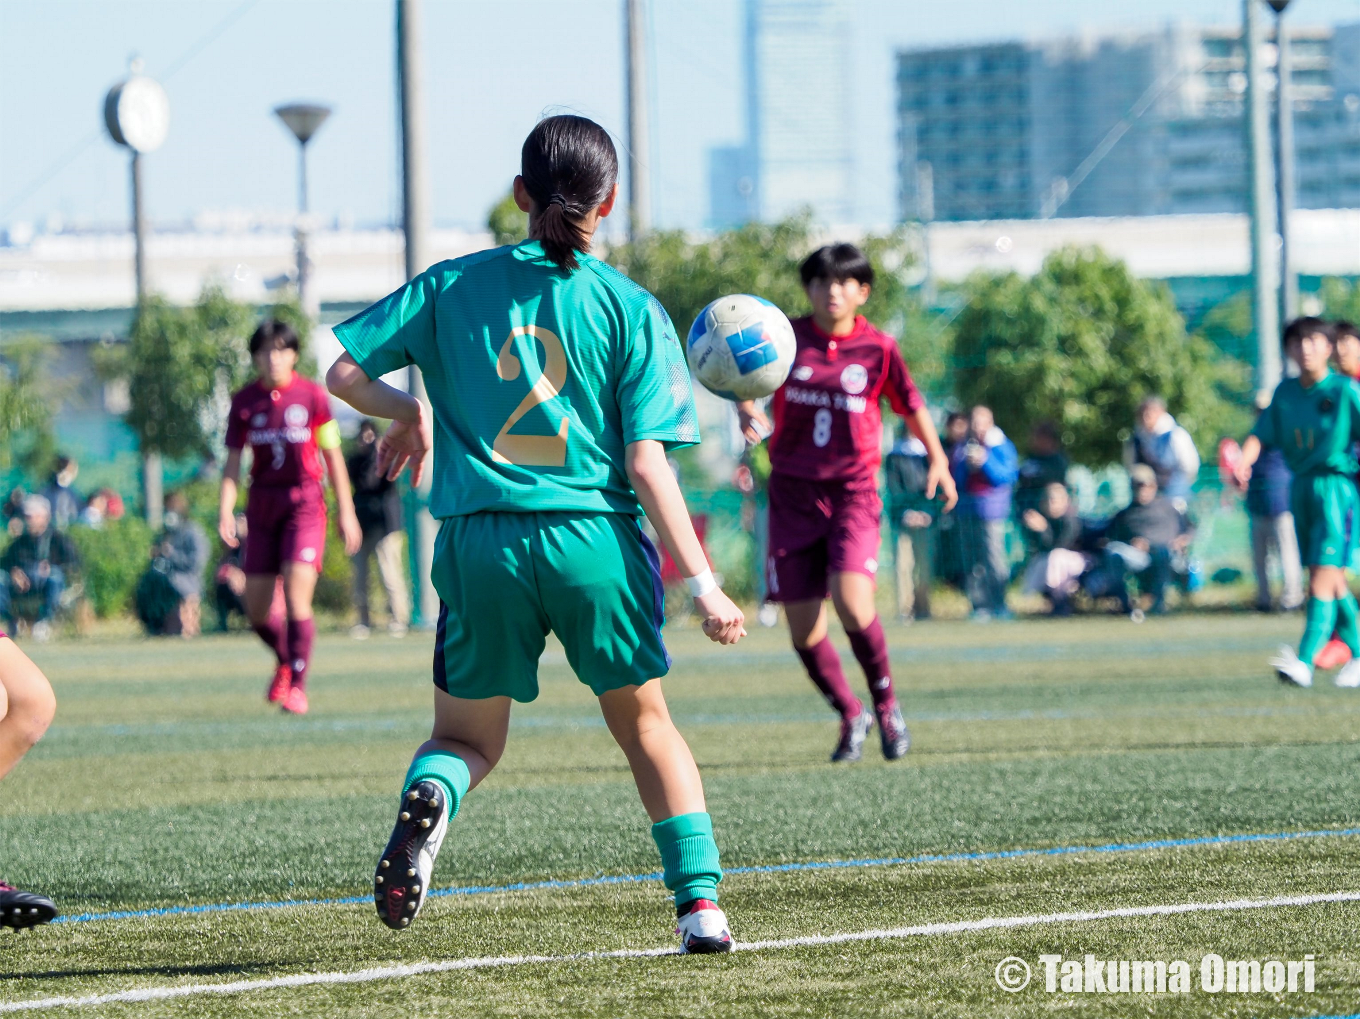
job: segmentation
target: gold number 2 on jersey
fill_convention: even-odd
[[[565,465],[569,419],[562,416],[557,434],[552,436],[510,435],[510,430],[533,408],[559,395],[566,381],[568,370],[564,347],[559,337],[551,331],[534,325],[514,327],[501,349],[496,362],[497,375],[503,380],[512,381],[518,378],[522,369],[521,361],[511,349],[517,336],[526,335],[536,338],[545,351],[545,365],[530,391],[509,416],[493,441],[492,461],[520,466],[561,467]]]

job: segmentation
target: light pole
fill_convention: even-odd
[[[628,135],[630,240],[638,240],[650,230],[650,183],[648,175],[649,149],[646,51],[643,0],[624,0],[626,87],[625,91]]]
[[[1269,112],[1261,65],[1263,38],[1259,0],[1243,0],[1243,37],[1247,83],[1245,113],[1249,167],[1249,202],[1253,296],[1253,319],[1257,344],[1257,359],[1255,381],[1258,399],[1269,398],[1280,379],[1282,365],[1278,317],[1279,309],[1275,273],[1279,262],[1274,242],[1277,221]]]
[[[136,303],[139,315],[149,289],[145,250],[146,230],[142,183],[141,155],[158,149],[167,137],[169,121],[168,97],[158,82],[141,74],[142,62],[135,58],[131,63],[129,77],[109,90],[104,102],[104,119],[106,128],[113,141],[129,150]],[[158,450],[143,450],[143,492],[147,522],[155,531],[161,527],[163,503],[163,476],[161,456]]]
[[[1276,152],[1278,229],[1281,240],[1279,305],[1281,322],[1286,323],[1297,316],[1299,296],[1298,278],[1292,267],[1290,225],[1295,202],[1295,155],[1292,98],[1292,59],[1284,14],[1292,0],[1266,0],[1276,14],[1277,70],[1277,148]]]
[[[311,264],[308,252],[308,196],[306,152],[308,143],[332,112],[330,107],[318,104],[295,103],[276,107],[273,111],[291,131],[299,143],[299,214],[296,229],[297,284],[299,304],[306,315],[315,321],[319,312],[319,300],[315,297],[311,283]]]

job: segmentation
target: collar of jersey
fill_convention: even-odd
[[[276,391],[281,392],[286,391],[296,384],[301,375],[294,369],[288,382],[281,386],[275,386],[263,379],[257,378],[256,382],[264,392],[271,393]]]
[[[1331,379],[1338,374],[1328,365],[1328,372],[1310,386],[1305,386],[1302,381],[1300,376],[1295,376],[1295,381],[1304,392],[1311,392]]]
[[[526,261],[539,260],[548,260],[540,241],[536,239],[527,239],[514,246],[514,256]],[[589,252],[577,251],[577,259],[582,262],[593,257]]]
[[[856,316],[854,327],[850,333],[842,336],[835,336],[827,333],[818,326],[813,316],[809,315],[807,321],[814,335],[819,341],[824,346],[833,341],[840,345],[844,344],[859,337],[868,326],[867,319],[861,315]]]

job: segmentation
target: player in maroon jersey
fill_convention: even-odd
[[[250,349],[259,377],[233,396],[226,435],[228,455],[222,478],[218,532],[228,547],[238,547],[235,514],[242,448],[249,444],[254,455],[246,511],[248,530],[243,567],[246,575],[245,604],[253,629],[279,659],[267,699],[298,715],[307,711],[305,685],[315,632],[311,600],[321,568],[328,516],[321,482],[323,457],[339,504],[339,526],[350,555],[359,549],[363,536],[355,514],[338,428],[329,411],[329,397],[324,387],[295,373],[300,343],[294,331],[284,323],[266,319],[250,338]],[[284,612],[274,607],[277,577],[282,576]]]
[[[832,761],[857,761],[870,727],[878,721],[884,757],[900,759],[911,743],[893,688],[887,645],[874,602],[882,507],[878,487],[882,427],[879,400],[886,399],[928,449],[927,499],[942,491],[947,509],[958,499],[949,466],[924,400],[914,384],[895,340],[870,325],[858,312],[869,297],[874,272],[866,256],[851,244],[837,244],[814,251],[801,266],[801,278],[813,308],[813,315],[793,321],[798,350],[789,377],[773,398],[774,429],[754,402],[738,404],[743,433],[752,444],[769,434],[771,475],[768,486],[769,522],[767,581],[770,598],[783,603],[796,650],[815,685],[842,717],[841,734]],[[829,635],[824,603],[828,592],[866,678],[875,708],[871,714],[851,692]]]

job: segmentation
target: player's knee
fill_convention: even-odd
[[[10,697],[5,721],[13,733],[28,746],[33,746],[42,738],[55,716],[56,704],[54,695],[49,685],[44,681],[18,695]]]

